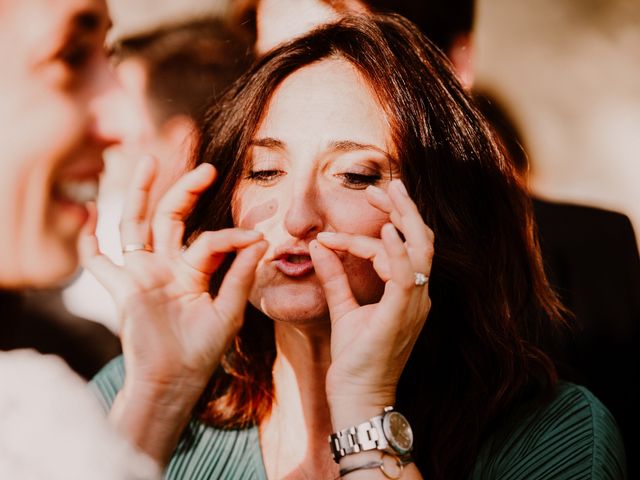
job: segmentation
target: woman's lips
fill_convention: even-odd
[[[275,265],[277,269],[286,275],[292,277],[301,277],[308,274],[314,270],[313,264],[311,258],[308,254],[284,254],[275,259]]]

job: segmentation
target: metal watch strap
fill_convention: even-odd
[[[392,407],[386,407],[383,414],[374,417],[358,425],[344,429],[330,435],[329,440],[330,446],[335,463],[339,463],[340,459],[347,455],[375,449],[381,450],[385,450],[389,445],[384,434],[382,422],[384,414],[388,411],[392,410]]]

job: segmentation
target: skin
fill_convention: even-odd
[[[182,248],[183,220],[199,196],[215,179],[215,170],[209,165],[204,165],[186,174],[169,189],[152,214],[150,206],[150,195],[157,169],[157,162],[151,157],[145,157],[138,165],[127,195],[120,230],[123,247],[130,244],[148,244],[151,251],[142,250],[124,253],[124,266],[115,265],[99,251],[94,221],[87,226],[80,243],[80,249],[84,264],[108,290],[116,302],[120,316],[120,331],[127,374],[123,388],[118,394],[108,418],[124,436],[162,465],[167,463],[198,399],[222,355],[239,330],[256,266],[268,246],[259,232],[237,229],[203,233],[186,250]],[[208,290],[210,277],[220,265],[227,252],[238,252],[216,298],[211,297]]]
[[[364,189],[373,182],[386,188],[392,177],[398,177],[398,164],[393,158],[386,117],[351,65],[341,62],[321,63],[321,68],[307,68],[286,79],[273,98],[265,118],[255,136],[244,177],[254,174],[255,178],[245,178],[240,184],[235,195],[234,210],[235,223],[244,228],[252,228],[264,233],[270,245],[264,260],[259,265],[250,298],[254,305],[276,321],[295,322],[301,326],[318,324],[326,326],[328,311],[322,288],[314,274],[307,275],[294,282],[278,269],[278,253],[284,250],[300,251],[308,260],[308,243],[321,231],[339,231],[377,237],[388,216],[367,201]],[[381,297],[383,286],[369,261],[349,256],[343,260],[352,280],[351,287],[361,303],[373,303]],[[298,117],[290,112],[306,112]],[[305,95],[304,91],[313,91],[315,95]]]
[[[135,57],[130,57],[120,62],[114,69],[131,107],[137,111],[126,126],[127,135],[122,144],[110,148],[107,160],[107,177],[103,181],[109,181],[113,188],[125,190],[120,185],[128,186],[131,176],[131,166],[145,155],[152,155],[158,160],[159,166],[150,199],[151,205],[157,205],[161,197],[185,171],[185,166],[191,153],[192,147],[197,140],[197,129],[192,119],[185,115],[174,115],[161,122],[153,118],[148,92],[148,73],[143,61]]]
[[[87,210],[82,203],[61,192],[61,186],[82,184],[91,190],[96,188],[98,177],[103,167],[102,153],[105,148],[119,140],[118,118],[123,112],[119,111],[118,88],[102,50],[105,34],[109,24],[105,2],[98,0],[31,0],[26,2],[4,1],[0,4],[0,57],[4,72],[0,79],[0,91],[5,92],[0,113],[2,161],[0,216],[1,231],[0,240],[0,285],[4,288],[49,287],[64,279],[77,268],[78,260],[76,245],[79,233],[87,218]]]

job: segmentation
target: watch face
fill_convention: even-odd
[[[392,410],[383,416],[383,427],[385,435],[390,445],[398,454],[402,455],[411,451],[413,444],[413,432],[406,418],[401,414]]]

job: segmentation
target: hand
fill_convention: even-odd
[[[125,266],[117,266],[98,251],[96,236],[90,230],[82,239],[80,247],[84,264],[113,295],[120,314],[120,330],[126,369],[126,380],[119,397],[124,403],[135,404],[138,415],[142,404],[148,407],[143,416],[155,407],[164,407],[177,415],[189,415],[226,349],[239,330],[256,266],[268,246],[260,233],[236,228],[202,233],[184,252],[182,244],[185,217],[215,177],[215,169],[207,163],[186,174],[170,189],[159,203],[154,219],[150,222],[148,199],[156,168],[154,159],[144,159],[138,168],[127,196],[121,224],[122,245],[147,245],[151,248],[125,252]],[[214,299],[208,292],[210,277],[220,265],[227,252],[239,252]]]
[[[434,234],[424,223],[416,207],[400,181],[392,181],[387,193],[375,187],[367,188],[367,198],[371,204],[389,214],[391,223],[383,226],[380,239],[343,233],[321,233],[311,245],[311,254],[316,272],[323,286],[330,312],[332,325],[331,346],[332,363],[327,374],[326,388],[335,428],[342,428],[380,413],[385,405],[394,405],[397,383],[428,314],[431,305],[427,285],[419,286],[415,285],[415,272],[430,275],[433,252]],[[377,273],[385,282],[384,294],[378,303],[360,306],[353,295],[343,266],[334,251],[344,251],[361,258],[370,258]],[[402,241],[397,230],[404,235],[406,242]],[[341,423],[337,411],[346,425],[336,425]]]

